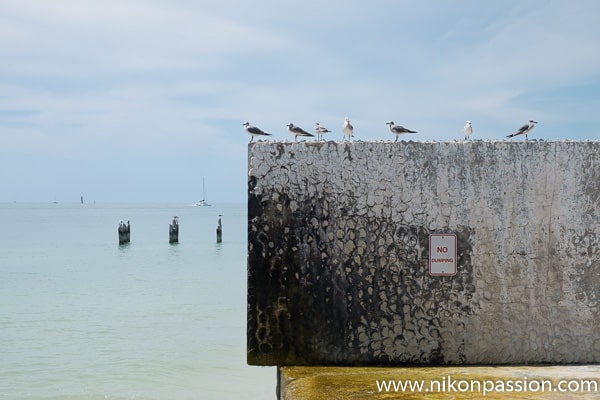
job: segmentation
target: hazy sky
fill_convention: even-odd
[[[502,139],[531,118],[540,122],[529,139],[600,139],[600,2],[596,0],[408,1],[304,1],[81,0],[0,0],[0,201],[79,201],[79,195],[96,202],[193,202],[202,198],[202,177],[206,177],[207,199],[212,202],[246,201],[247,140],[241,123],[247,121],[273,134],[273,139],[290,140],[285,125],[290,122],[311,131],[316,121],[334,131],[326,138],[340,141],[342,120],[348,115],[355,128],[355,140],[394,140],[385,123],[390,120],[420,132],[405,138],[415,140],[452,140],[462,138],[462,127],[467,119],[473,121],[473,139]]]

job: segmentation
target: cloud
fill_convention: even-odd
[[[45,76],[91,77],[106,74],[161,70],[172,72],[183,70],[199,70],[218,67],[227,61],[227,56],[233,53],[271,49],[283,45],[277,38],[265,34],[258,29],[230,19],[204,12],[200,4],[190,9],[166,2],[143,2],[130,0],[101,2],[91,1],[56,1],[45,3],[25,0],[18,2],[10,2],[3,6],[2,52],[13,61],[1,68],[12,73],[23,72]]]
[[[91,0],[42,2],[31,0],[11,0],[0,3],[0,110],[35,110],[12,116],[0,113],[0,150],[102,160],[122,153],[163,157],[195,153],[204,163],[219,156],[245,165],[246,139],[240,124],[246,120],[274,134],[273,139],[289,139],[285,126],[289,121],[310,130],[317,121],[334,131],[329,138],[339,141],[343,117],[350,116],[359,140],[393,139],[384,123],[391,119],[419,132],[413,140],[449,140],[460,138],[465,119],[474,121],[474,138],[499,138],[531,117],[541,120],[535,134],[557,137],[568,127],[580,122],[579,136],[596,135],[598,92],[585,89],[600,86],[600,53],[598,49],[600,3],[593,1],[510,1],[482,3],[478,1],[381,1],[374,4],[356,1],[298,2],[225,0],[218,2],[131,0],[97,2]]]

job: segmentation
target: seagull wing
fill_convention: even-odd
[[[393,126],[392,129],[394,132],[399,134],[404,133],[418,133],[415,131],[413,131],[402,126],[396,125],[397,126]]]
[[[303,136],[314,136],[314,135],[308,132],[297,126],[293,126],[289,128],[290,131],[298,135]]]
[[[258,128],[254,126],[249,126],[247,129],[247,130],[250,134],[257,135],[266,135],[264,136],[271,135],[271,134],[265,132]]]
[[[512,137],[525,133],[529,128],[529,124],[526,124],[522,126],[516,132],[507,136],[508,137]]]

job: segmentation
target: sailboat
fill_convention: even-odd
[[[205,187],[204,176],[203,179],[203,199],[194,204],[194,206],[204,207],[208,206],[212,206],[205,200]]]

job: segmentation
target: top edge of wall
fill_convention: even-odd
[[[327,141],[310,140],[306,141],[274,140],[270,140],[251,142],[248,143],[249,146],[257,145],[280,144],[322,144],[326,143],[343,144],[350,144],[365,143],[370,144],[374,143],[379,144],[408,144],[412,143],[441,144],[460,144],[483,143],[512,143],[516,144],[539,143],[600,143],[600,139],[572,140],[567,139],[563,140],[546,140],[542,139],[520,140],[505,140],[499,139],[497,140],[492,139],[488,140],[470,140],[466,141],[462,140],[453,140],[441,141],[431,140],[427,141],[411,140],[402,140],[396,142],[392,140],[373,140],[335,141],[331,140]]]

